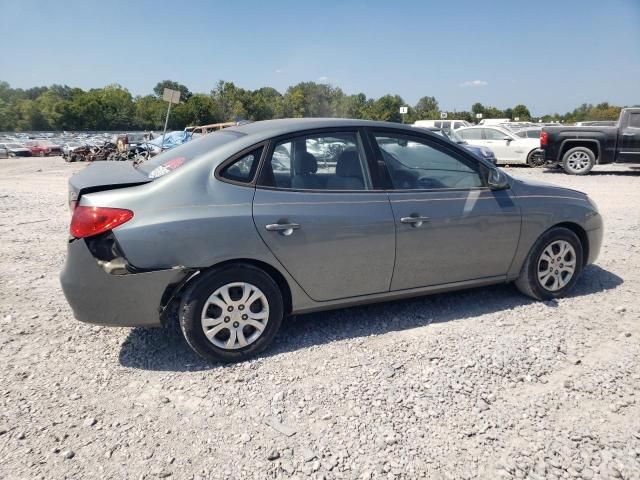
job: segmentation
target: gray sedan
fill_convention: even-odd
[[[67,258],[61,276],[62,288],[78,320],[112,326],[158,326],[178,322],[187,341],[195,351],[209,360],[238,361],[256,354],[272,342],[285,316],[512,281],[525,294],[541,301],[564,296],[573,288],[584,266],[594,261],[599,253],[603,232],[601,215],[585,193],[549,185],[518,180],[440,135],[402,125],[357,120],[299,119],[263,121],[229,128],[196,139],[136,166],[126,162],[98,162],[71,177],[69,199],[73,212]]]

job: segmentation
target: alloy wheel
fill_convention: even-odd
[[[541,286],[548,291],[556,292],[566,286],[574,276],[576,267],[576,255],[574,247],[568,242],[564,240],[556,240],[548,245],[543,251],[538,261],[537,276]]]
[[[589,168],[590,163],[590,159],[586,152],[578,151],[573,153],[567,158],[566,165],[571,171],[575,173],[579,173]]]
[[[201,324],[204,332],[209,341],[218,348],[229,350],[236,350],[247,346],[255,342],[262,334],[266,327],[269,317],[269,306],[266,296],[257,286],[244,282],[236,282],[224,285],[216,290],[206,301],[202,311]]]

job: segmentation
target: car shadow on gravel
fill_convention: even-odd
[[[535,303],[534,301],[520,294],[513,285],[499,285],[450,293],[444,293],[407,300],[402,300],[297,316],[294,321],[285,322],[272,347],[261,354],[262,358],[341,340],[377,335],[450,321],[459,321]],[[198,371],[225,367],[221,364],[209,363],[197,356],[185,342],[178,330],[133,328],[122,345],[119,357],[120,362],[124,367],[156,371]],[[623,283],[623,278],[592,264],[585,269],[570,297],[578,297],[612,289]],[[545,304],[553,308],[558,304],[555,300]]]

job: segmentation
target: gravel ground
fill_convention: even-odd
[[[522,177],[541,179],[588,192],[598,203],[606,224],[605,243],[597,264],[586,269],[571,298],[538,304],[518,294],[514,287],[506,285],[300,317],[283,328],[274,348],[258,359],[233,366],[208,365],[193,354],[177,334],[157,330],[101,328],[75,322],[61,292],[57,277],[64,260],[69,214],[66,202],[66,178],[84,165],[64,163],[60,158],[0,160],[0,479],[97,478],[310,478],[321,479],[416,478],[450,479],[467,478],[611,478],[640,479],[640,213],[640,168],[602,167],[588,177],[571,177],[560,173],[522,168],[509,170]]]

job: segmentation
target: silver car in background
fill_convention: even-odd
[[[284,316],[512,281],[525,295],[542,300],[563,297],[573,288],[584,266],[595,261],[602,243],[602,220],[593,202],[582,192],[516,179],[444,137],[410,126],[358,120],[320,119],[290,119],[251,123],[215,132],[161,154],[135,167],[129,162],[96,162],[70,178],[69,202],[73,212],[67,258],[60,278],[63,289],[78,321],[115,326],[161,326],[177,320],[188,343],[197,353],[211,360],[238,361],[256,354],[272,343]]]

